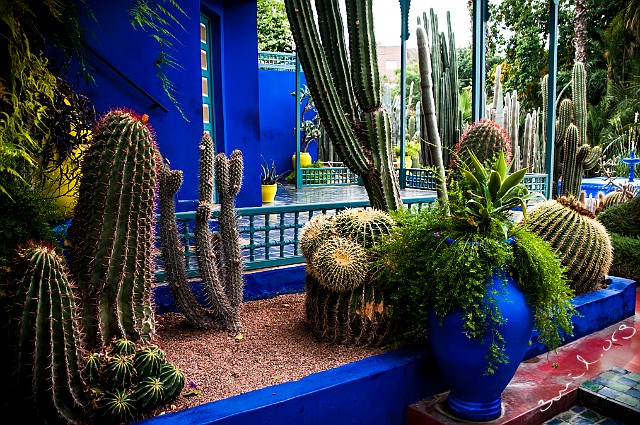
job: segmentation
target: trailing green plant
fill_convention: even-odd
[[[87,347],[93,349],[116,338],[125,337],[134,341],[149,341],[156,332],[151,297],[153,257],[154,207],[156,187],[156,172],[159,156],[147,116],[121,109],[115,109],[106,114],[98,124],[84,158],[78,200],[69,234],[71,260],[70,267],[81,290],[83,322]]]
[[[346,2],[347,24],[349,35],[349,56],[347,51],[341,14],[338,2],[334,1],[315,2],[317,21],[310,2],[305,0],[285,0],[288,18],[308,85],[320,118],[338,153],[348,168],[361,177],[372,207],[383,210],[394,210],[402,207],[399,183],[393,167],[389,118],[381,103],[381,87],[376,57],[376,47],[373,27],[372,0],[350,0]]]
[[[164,163],[160,171],[160,209],[161,213],[160,230],[162,245],[162,253],[170,289],[181,311],[192,325],[201,328],[212,328],[223,329],[236,333],[241,333],[243,329],[239,314],[243,288],[243,268],[235,210],[235,197],[241,188],[243,167],[242,153],[236,149],[228,159],[223,153],[214,156],[213,142],[209,134],[204,132],[200,146],[199,203],[196,213],[196,224],[195,233],[197,257],[208,306],[201,305],[188,283],[184,268],[183,246],[179,239],[175,214],[175,202],[174,197],[182,183],[182,171],[172,170]],[[214,180],[219,197],[220,213],[218,218],[219,232],[212,235],[209,224],[213,208],[213,190]]]
[[[548,245],[526,230],[515,229],[509,220],[507,211],[489,208],[490,195],[478,200],[477,193],[506,192],[520,193],[522,198],[526,198],[526,188],[521,186],[522,171],[513,174],[515,181],[497,183],[504,158],[502,154],[499,166],[488,170],[481,166],[486,176],[478,182],[481,190],[470,190],[469,180],[454,183],[449,193],[449,215],[439,203],[415,215],[408,212],[395,214],[398,226],[384,242],[375,248],[377,276],[388,294],[390,315],[398,327],[399,334],[410,340],[424,337],[423,316],[428,305],[440,317],[455,310],[463,310],[464,329],[470,337],[488,338],[491,343],[487,353],[487,372],[492,373],[499,364],[506,362],[503,339],[497,327],[505,322],[491,296],[487,294],[487,284],[496,270],[519,278],[518,283],[534,312],[536,324],[543,336],[539,339],[551,349],[556,349],[563,336],[571,334],[571,316],[574,312],[570,302],[573,292],[567,285],[564,270]],[[476,221],[476,214],[468,210],[476,203],[482,203],[489,216],[481,226]],[[515,244],[504,243],[505,229],[508,236],[515,236]]]
[[[185,120],[189,120],[182,109],[177,97],[178,93],[175,85],[166,74],[167,68],[179,69],[183,68],[172,55],[171,51],[175,50],[174,43],[180,41],[174,32],[179,31],[188,32],[179,20],[178,16],[183,18],[188,16],[176,0],[135,0],[129,10],[131,24],[134,29],[149,30],[150,36],[158,42],[160,49],[153,63],[156,73],[156,77],[160,80],[164,92]]]
[[[585,209],[582,204],[572,199],[562,197],[557,200],[546,201],[540,204],[523,224],[531,231],[550,243],[562,263],[568,270],[567,275],[572,287],[578,295],[606,287],[606,280],[613,257],[611,242],[607,231],[603,225],[595,219],[595,214]]]
[[[640,236],[626,236],[611,232],[610,236],[614,252],[613,259],[610,270],[610,275],[617,276],[635,280],[636,282],[640,280]]]

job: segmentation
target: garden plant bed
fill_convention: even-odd
[[[222,399],[280,383],[298,380],[308,375],[333,368],[387,351],[383,348],[348,347],[319,342],[307,329],[304,322],[304,304],[305,294],[283,294],[274,298],[243,303],[241,314],[245,328],[242,338],[238,340],[224,331],[194,329],[180,313],[166,313],[158,316],[158,344],[166,351],[168,360],[178,366],[185,374],[186,385],[181,395],[171,405],[158,409],[146,417],[155,416],[163,412],[181,410],[205,403]]]

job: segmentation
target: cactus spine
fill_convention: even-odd
[[[385,235],[389,234],[395,223],[387,213],[374,210],[361,211],[353,209],[347,209],[337,214],[334,218],[323,215],[316,216],[305,226],[301,239],[301,246],[307,261],[306,292],[307,296],[305,305],[306,317],[315,335],[322,340],[342,344],[377,345],[386,341],[391,325],[387,312],[383,289],[370,277],[371,260],[364,245],[373,246]]]
[[[80,334],[73,293],[62,258],[50,247],[31,244],[20,252],[23,269],[14,305],[15,316],[21,318],[17,332],[18,362],[17,367],[19,388],[25,392],[25,398],[31,398],[39,416],[51,418],[61,417],[70,422],[77,421],[86,403],[83,393],[84,389],[80,375],[81,357]]]
[[[343,27],[338,2],[334,0],[315,2],[318,20],[318,28],[309,0],[284,0],[295,43],[299,48],[300,60],[319,114],[336,150],[347,166],[362,179],[372,206],[384,210],[396,210],[402,205],[398,180],[394,171],[389,118],[381,105],[381,90],[377,63],[373,28],[371,0],[350,0],[346,2],[347,24],[349,31],[349,59],[343,33]]]
[[[156,147],[145,115],[140,117],[127,110],[112,110],[100,121],[95,129],[92,142],[83,161],[78,203],[76,207],[73,224],[69,231],[72,258],[71,267],[82,293],[83,317],[87,348],[92,349],[115,338],[125,337],[135,341],[151,339],[155,332],[153,309],[151,303],[152,256],[157,157]]]
[[[467,128],[461,137],[456,146],[454,153],[454,162],[465,162],[469,160],[469,152],[473,152],[481,162],[492,161],[501,151],[504,152],[507,163],[511,163],[512,158],[511,147],[511,142],[505,130],[495,122],[487,119],[481,119]]]
[[[558,128],[558,136],[563,139],[563,163],[561,175],[561,196],[579,196],[581,183],[584,171],[592,168],[597,164],[602,152],[600,146],[592,147],[587,142],[587,114],[586,71],[584,65],[580,62],[576,62],[573,67],[571,84],[572,88],[572,100],[570,104],[562,100]],[[567,125],[567,110],[571,104],[573,111],[573,122]],[[563,103],[565,111],[561,110]]]
[[[443,164],[449,164],[451,153],[462,132],[463,121],[462,113],[459,109],[460,89],[458,70],[457,50],[455,43],[455,37],[451,27],[450,13],[447,11],[447,34],[438,30],[438,17],[431,8],[428,21],[426,13],[423,13],[424,38],[426,44],[427,34],[430,34],[430,66],[432,75],[431,79],[434,103],[433,112],[437,119],[436,130],[440,138]],[[426,125],[422,137],[430,142],[428,149],[431,160],[428,164],[438,166],[435,161],[431,144],[435,142],[434,135],[429,133],[429,129]],[[429,113],[425,104],[425,117]],[[421,70],[421,84],[425,84],[422,75]],[[422,102],[426,102],[423,93]],[[427,157],[427,151],[423,155]]]
[[[609,271],[613,257],[611,241],[607,232],[603,225],[596,220],[594,214],[586,210],[577,202],[572,202],[564,198],[543,202],[536,208],[527,221],[528,228],[550,243],[554,251],[559,257],[562,263],[567,269],[572,288],[579,294],[590,292],[604,287],[605,278]]]
[[[239,307],[242,300],[243,283],[241,254],[235,212],[235,197],[241,187],[243,165],[241,152],[236,150],[228,160],[224,154],[219,154],[214,158],[213,142],[208,134],[204,132],[200,146],[199,204],[196,213],[196,223],[195,234],[198,262],[209,307],[202,306],[188,284],[183,265],[182,246],[179,240],[175,215],[174,196],[182,182],[181,172],[172,170],[165,164],[161,169],[160,180],[161,236],[163,248],[163,257],[170,287],[178,305],[185,316],[193,325],[202,328],[217,328],[235,332],[242,332],[242,326],[239,315]],[[215,183],[220,196],[219,235],[211,235],[209,223],[213,206],[214,164],[215,164]]]

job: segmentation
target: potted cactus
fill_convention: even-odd
[[[426,310],[428,323],[421,330],[427,334],[432,352],[450,388],[447,404],[453,414],[463,419],[481,421],[496,419],[501,413],[501,395],[525,355],[534,325],[539,333],[539,340],[552,349],[558,346],[564,335],[571,333],[573,308],[570,303],[573,292],[567,284],[563,268],[547,243],[526,229],[514,227],[510,219],[511,209],[520,205],[526,216],[526,203],[532,196],[521,182],[525,172],[524,168],[509,175],[505,153],[500,151],[492,163],[481,163],[473,152],[465,152],[468,162],[458,162],[457,181],[450,182],[449,201],[415,215],[401,214],[397,217],[399,225],[377,250],[381,270],[380,279],[385,283],[391,302],[391,316],[398,324],[400,331],[416,331],[416,323],[422,322]]]

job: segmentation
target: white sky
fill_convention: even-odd
[[[438,18],[439,32],[446,32],[446,11],[451,12],[451,21],[457,48],[469,46],[471,42],[471,18],[467,9],[467,0],[412,0],[409,17],[409,29],[410,37],[407,42],[407,47],[414,47],[416,43],[415,30],[417,26],[417,17],[426,12],[429,17],[429,11],[432,7]],[[385,45],[400,45],[401,21],[399,0],[373,0],[373,8],[376,42]]]

